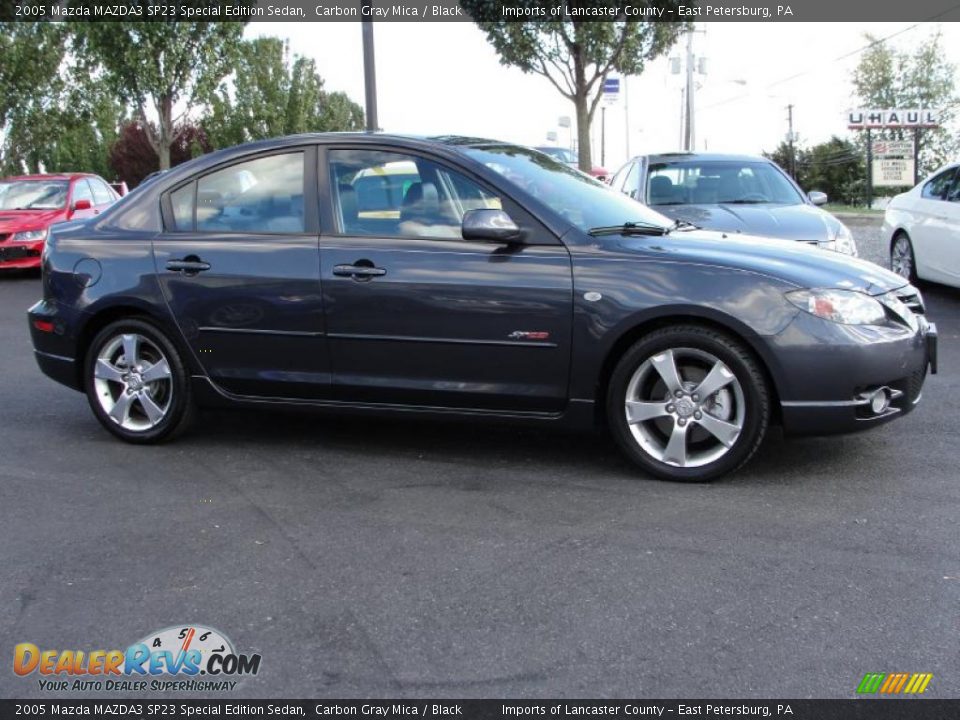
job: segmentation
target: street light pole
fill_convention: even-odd
[[[363,57],[364,65],[366,131],[375,133],[379,128],[378,124],[377,111],[376,74],[375,64],[373,26],[372,20],[362,20]],[[366,9],[372,6],[372,0],[363,0],[363,5]]]
[[[797,175],[796,170],[796,164],[794,142],[793,119],[793,104],[788,104],[787,108],[788,112],[788,133],[787,137],[789,152],[789,169],[790,173],[795,180]]]
[[[601,105],[601,155],[600,162],[601,166],[605,166],[605,115],[606,107]]]

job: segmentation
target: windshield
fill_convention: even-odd
[[[665,229],[673,226],[673,221],[599,182],[535,150],[517,146],[504,145],[464,148],[465,153],[501,175],[511,183],[528,192],[584,232],[593,228],[620,225],[631,223],[660,227]]]
[[[543,147],[535,148],[562,162],[573,164],[577,163],[577,159],[569,149],[558,147],[547,146]]]
[[[774,164],[760,161],[694,161],[652,163],[648,172],[646,194],[650,205],[729,204],[800,204],[804,202],[803,196]]]
[[[68,180],[24,180],[0,182],[0,210],[51,210],[65,208],[68,189]]]

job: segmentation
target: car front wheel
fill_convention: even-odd
[[[905,233],[901,232],[896,235],[891,246],[890,260],[891,262],[891,270],[910,282],[915,282],[917,278],[916,275],[915,256],[910,238]]]
[[[763,439],[769,420],[769,394],[764,376],[753,357],[740,343],[720,332],[697,326],[676,326],[655,331],[634,344],[619,361],[611,377],[607,398],[608,421],[616,441],[628,457],[645,470],[660,478],[681,481],[708,481],[740,467],[754,454]]]
[[[89,347],[85,365],[86,393],[93,412],[104,427],[119,438],[134,443],[150,443],[172,438],[187,426],[193,415],[193,406],[188,376],[177,349],[155,326],[142,320],[132,319],[112,323],[99,332]]]

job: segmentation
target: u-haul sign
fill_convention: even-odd
[[[939,127],[939,119],[937,111],[921,109],[889,109],[883,110],[874,109],[870,110],[853,110],[848,113],[848,129],[885,129],[908,128],[930,128]]]

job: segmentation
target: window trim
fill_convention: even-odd
[[[161,221],[163,226],[161,236],[170,235],[175,237],[188,235],[205,237],[210,236],[300,237],[318,235],[320,231],[320,222],[319,201],[315,200],[308,202],[308,198],[319,198],[319,193],[316,183],[317,175],[313,170],[317,165],[318,148],[316,144],[306,144],[266,150],[237,157],[193,175],[164,190],[160,198]],[[213,232],[198,229],[196,220],[197,212],[197,198],[199,181],[212,174],[262,158],[299,153],[303,156],[304,230],[299,232],[283,232],[260,230],[254,232],[235,230],[220,230]],[[193,197],[192,228],[181,230],[176,227],[171,198],[172,194],[191,184],[193,185]]]
[[[521,228],[536,226],[538,231],[525,233],[527,239],[534,237],[550,237],[552,242],[529,242],[525,239],[523,244],[534,246],[563,245],[551,230],[508,194],[467,168],[419,148],[410,148],[385,144],[337,142],[324,144],[317,163],[317,176],[321,190],[322,213],[321,235],[332,238],[372,241],[400,241],[436,243],[442,249],[444,243],[466,243],[472,246],[492,246],[496,244],[485,241],[448,237],[419,237],[395,234],[364,235],[345,233],[339,228],[339,214],[335,205],[335,196],[330,175],[329,153],[336,151],[354,151],[385,152],[427,160],[445,171],[457,173],[478,186],[484,191],[500,198],[503,209]]]

